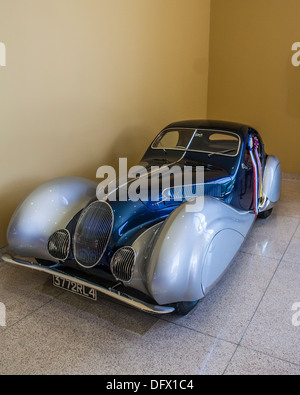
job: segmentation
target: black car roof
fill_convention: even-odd
[[[216,120],[187,120],[185,121],[181,121],[172,123],[168,125],[165,129],[170,128],[182,128],[205,129],[211,129],[227,131],[231,131],[235,132],[243,138],[248,136],[249,129],[255,130],[249,126],[245,124],[233,122],[224,121]]]

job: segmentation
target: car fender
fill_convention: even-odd
[[[135,289],[142,292],[147,295],[151,297],[151,294],[148,289],[147,276],[147,267],[149,263],[149,259],[161,228],[163,227],[164,222],[159,222],[149,228],[138,237],[134,242],[132,246],[135,252],[135,263],[134,265],[131,279],[127,282],[124,282],[124,285]]]
[[[33,257],[52,261],[56,261],[48,252],[47,247],[49,237],[57,230],[64,229],[75,215],[88,204],[88,202],[96,196],[97,183],[84,178],[72,177],[65,177],[48,181],[35,189],[19,206],[12,217],[7,232],[7,236],[9,247],[17,254],[24,257]]]
[[[282,173],[281,166],[280,162],[278,158],[272,155],[267,157],[267,159],[263,179],[263,202],[260,207],[260,212],[266,211],[272,209],[279,200],[281,191]]]
[[[192,212],[186,208],[194,202],[187,202],[178,207],[165,222],[158,234],[146,269],[148,290],[152,297],[161,305],[183,301],[193,301],[202,299],[221,277],[237,253],[255,220],[255,214],[244,211],[238,210],[212,197],[204,197],[203,208],[198,210],[194,208]]]

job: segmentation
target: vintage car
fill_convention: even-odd
[[[115,182],[116,189],[104,192],[99,201],[96,181],[75,177],[54,179],[40,186],[28,196],[15,212],[9,225],[7,235],[10,251],[1,257],[6,262],[53,275],[53,285],[95,300],[99,292],[139,309],[156,314],[178,313],[187,314],[218,282],[235,257],[257,217],[268,218],[280,196],[281,180],[281,167],[278,159],[265,153],[264,145],[258,131],[246,125],[221,121],[195,120],[172,123],[162,130],[150,145],[140,163],[147,171],[143,176],[145,188],[154,180],[158,181],[155,189],[147,199],[119,199],[120,191],[138,179],[130,177],[125,183]],[[176,182],[176,175],[168,171],[173,165],[178,169],[189,169],[190,183]],[[196,169],[203,169],[202,183],[195,178]],[[169,184],[163,182],[168,176]]]

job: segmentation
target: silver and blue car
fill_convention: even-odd
[[[53,285],[95,300],[98,294],[103,293],[138,309],[157,314],[177,313],[186,315],[216,285],[236,255],[257,218],[268,218],[280,196],[281,180],[281,167],[278,158],[266,154],[263,142],[258,132],[249,126],[230,122],[196,120],[172,123],[162,130],[150,145],[138,167],[144,169],[138,177],[131,176],[124,183],[121,179],[110,180],[106,188],[99,188],[99,183],[83,178],[60,178],[44,183],[31,193],[16,210],[10,222],[7,233],[9,252],[1,257],[5,262],[48,273],[53,276]],[[127,191],[131,189],[136,191],[135,198]]]

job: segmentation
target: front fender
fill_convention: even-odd
[[[209,197],[204,197],[204,205],[202,210],[191,212],[187,212],[186,208],[191,202],[184,203],[172,213],[161,229],[156,240],[147,268],[147,281],[149,293],[160,305],[184,301],[194,301],[203,298],[206,294],[220,278],[238,251],[255,220],[255,214],[235,209],[219,200]]]
[[[70,221],[90,200],[96,196],[96,183],[88,179],[73,177],[66,177],[52,180],[41,185],[30,194],[16,210],[10,222],[7,233],[8,244],[15,253],[23,257],[33,257],[53,261],[54,259],[47,251],[48,238],[57,230],[65,228]]]

